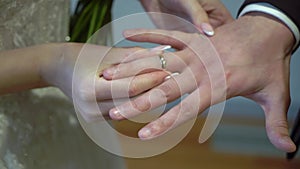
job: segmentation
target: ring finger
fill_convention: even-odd
[[[183,59],[179,56],[174,53],[168,52],[170,53],[159,54],[161,55],[156,56],[148,57],[132,61],[127,63],[123,63],[109,68],[103,71],[103,77],[108,80],[124,78],[134,76],[140,74],[147,73],[159,70],[165,70],[169,72],[182,72],[185,67],[187,66]]]

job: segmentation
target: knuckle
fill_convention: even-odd
[[[164,78],[169,74],[167,74],[164,72],[157,72],[157,74],[153,74],[148,78],[146,79],[149,80],[149,83],[151,87],[155,86],[162,83],[164,80]]]
[[[197,114],[197,112],[195,113],[194,107],[196,107],[195,105],[193,106],[190,105],[190,103],[184,102],[183,101],[179,107],[179,111],[181,112],[181,116],[183,116],[187,119],[190,118],[195,114]]]
[[[141,111],[139,112],[144,112],[150,110],[151,106],[151,103],[147,100],[143,98],[137,98],[139,99],[135,99],[132,103],[132,107],[136,110]]]
[[[172,119],[157,119],[157,127],[158,125],[160,129],[161,128],[165,130],[166,130],[172,126],[173,123],[174,125],[174,120]]]
[[[174,81],[172,81],[172,82],[164,84],[163,84],[158,88],[163,92],[164,96],[164,97],[168,98],[172,98],[172,97],[174,94],[175,93],[178,91],[178,87]]]
[[[282,119],[283,120],[274,120],[270,122],[268,122],[270,123],[266,125],[266,130],[267,130],[269,134],[279,134],[274,131],[284,131],[288,129],[288,125],[287,121]]]
[[[225,90],[226,88],[225,93],[226,91],[227,95],[232,96],[238,95],[237,90],[234,89],[239,89],[242,87],[238,86],[243,84],[239,82],[240,83],[234,83],[233,76],[233,74],[231,70],[226,70],[225,73],[226,86]]]
[[[137,95],[139,91],[137,84],[134,82],[132,84],[131,82],[128,92],[129,96],[132,97]]]
[[[231,70],[226,70],[225,73],[225,77],[227,82],[231,82],[232,72]]]
[[[288,125],[286,120],[277,120],[273,122],[274,126],[280,128],[285,128],[285,130],[288,126]]]
[[[160,118],[156,120],[151,126],[153,132],[157,135],[159,135],[171,129],[173,125],[174,124],[176,119],[174,120],[173,118],[167,119],[162,119]]]

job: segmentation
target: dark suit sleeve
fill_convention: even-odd
[[[298,29],[300,29],[300,0],[246,0],[240,9],[239,14],[241,11],[246,5],[254,3],[268,3],[279,9],[283,12],[297,25]]]

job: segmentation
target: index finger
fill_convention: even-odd
[[[193,34],[181,32],[179,31],[172,31],[157,29],[131,29],[129,30],[125,30],[123,33],[124,37],[125,37],[129,40],[135,41],[138,42],[149,42],[167,45],[171,45],[173,47],[177,49],[183,49],[186,45],[191,39]]]

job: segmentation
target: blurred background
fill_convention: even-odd
[[[200,168],[213,169],[226,168],[253,169],[297,169],[300,165],[299,155],[291,162],[285,161],[285,153],[276,150],[267,139],[264,124],[264,116],[261,108],[254,103],[243,98],[235,98],[226,102],[225,113],[219,126],[212,138],[203,144],[198,144],[198,137],[206,116],[200,117],[187,137],[177,146],[165,153],[154,157],[142,159],[133,159],[118,157],[105,151],[92,142],[82,129],[78,122],[72,105],[60,91],[54,88],[34,90],[0,97],[0,169],[37,169],[41,168],[50,169],[77,169],[81,168],[90,169],[105,169],[166,168],[179,169],[184,168],[193,169]],[[91,33],[112,20],[118,19],[136,13],[144,12],[138,0],[121,0],[107,1],[103,0],[93,1],[89,8],[93,8],[94,13],[82,13],[86,8],[78,7],[78,0],[0,0],[0,50],[10,49],[51,42],[79,41],[84,42]],[[289,112],[289,121],[292,126],[295,117],[295,113],[300,106],[300,79],[299,75],[300,69],[300,55],[299,50],[292,56],[291,69],[291,92],[292,102]],[[135,136],[143,124],[136,124],[129,121],[123,121],[113,123],[120,132]],[[96,39],[97,43],[110,45],[118,40],[122,28],[116,22],[111,25],[111,34],[105,39]],[[222,0],[229,9],[234,17],[243,0],[232,1]],[[152,24],[149,18],[146,18],[141,26],[147,27]],[[106,16],[98,8],[102,6],[107,12]],[[132,45],[131,43],[124,41],[123,46]],[[86,1],[82,1],[83,6],[87,5]]]
[[[211,139],[203,145],[198,144],[197,140],[201,129],[204,116],[199,119],[190,134],[179,146],[160,156],[148,159],[133,160],[129,160],[130,167],[163,168],[206,168],[210,169],[225,168],[239,168],[244,169],[249,168],[298,168],[299,164],[299,154],[293,163],[286,163],[285,159],[285,153],[276,150],[267,138],[264,126],[264,114],[261,108],[255,102],[239,97],[227,101],[224,115],[221,123]],[[289,111],[289,124],[292,125],[297,111],[300,106],[300,77],[299,75],[300,69],[299,65],[300,61],[300,53],[299,49],[292,57],[291,66],[291,96],[292,102]],[[112,16],[113,20],[136,13],[139,13],[144,11],[138,0],[134,0],[115,0],[112,11]],[[237,0],[233,1],[225,0],[221,0],[230,11],[232,16],[236,17],[239,8],[244,0]],[[149,18],[147,22],[143,20],[143,26],[147,26],[152,24]],[[113,32],[120,32],[119,27],[113,25]]]

